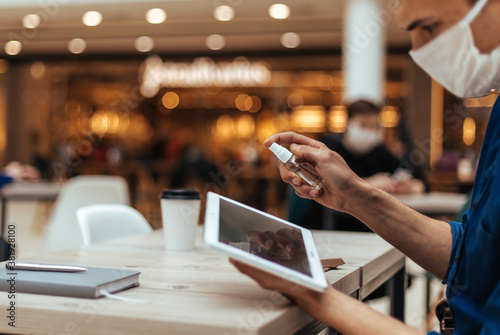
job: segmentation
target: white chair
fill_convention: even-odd
[[[77,216],[83,239],[84,247],[93,243],[131,235],[143,234],[151,232],[152,228],[142,214],[133,208],[129,206],[117,204],[104,204],[100,205],[93,205],[80,208],[77,212]]]
[[[95,176],[81,176],[75,177],[66,182],[62,188],[56,201],[49,224],[46,231],[43,247],[43,251],[54,251],[72,248],[77,248],[83,245],[82,235],[77,221],[76,212],[79,208],[95,204],[130,204],[128,185],[122,177],[94,175]]]

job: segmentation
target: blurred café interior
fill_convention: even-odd
[[[202,192],[215,191],[281,217],[287,217],[287,188],[279,178],[274,157],[261,143],[275,132],[294,131],[319,139],[345,132],[347,124],[346,104],[359,99],[371,101],[380,106],[378,121],[388,150],[398,156],[405,156],[422,170],[428,190],[467,193],[472,187],[475,166],[495,94],[482,99],[460,100],[448,93],[413,63],[408,54],[411,47],[407,33],[399,28],[396,21],[397,5],[391,1],[314,1],[292,1],[286,4],[274,4],[269,1],[249,2],[241,0],[219,1],[58,1],[39,4],[35,1],[2,1],[0,85],[0,160],[7,174],[19,174],[23,164],[33,166],[43,180],[65,180],[74,176],[100,174],[123,176],[129,184],[131,203],[156,227],[161,226],[158,196],[163,188],[196,188]]]
[[[16,0],[2,0],[0,5],[0,160],[3,175],[14,177],[15,182],[34,179],[45,183],[64,182],[81,175],[111,175],[123,177],[129,188],[131,205],[144,215],[153,228],[161,228],[160,192],[169,188],[195,188],[203,194],[213,191],[285,219],[289,216],[290,190],[280,178],[275,157],[261,143],[272,134],[284,131],[295,131],[320,140],[342,135],[348,127],[348,104],[358,100],[369,101],[378,107],[377,128],[387,152],[420,168],[426,192],[442,192],[466,194],[472,189],[476,164],[491,109],[497,93],[484,98],[461,100],[450,94],[420,69],[407,54],[411,47],[409,37],[396,23],[397,2],[390,0],[292,0],[276,3],[271,1],[217,0],[211,1],[189,0],[156,1],[120,0]],[[26,202],[9,203],[8,221],[31,214],[31,230],[41,235],[50,221],[53,202],[39,201],[28,210]],[[34,238],[33,245],[43,244]]]
[[[1,2],[0,111],[0,158],[5,174],[20,175],[25,164],[36,168],[33,178],[58,181],[81,175],[101,174],[123,176],[129,185],[131,202],[155,227],[161,226],[158,196],[163,188],[196,188],[202,192],[215,191],[281,217],[287,217],[287,189],[277,173],[276,160],[261,144],[271,133],[294,131],[319,139],[343,133],[347,125],[347,103],[359,99],[369,100],[380,106],[378,121],[387,149],[397,156],[405,156],[422,170],[428,190],[465,193],[471,190],[475,167],[487,121],[496,94],[480,99],[460,100],[444,90],[413,63],[408,54],[411,47],[407,33],[398,27],[395,16],[397,8],[392,1],[292,1],[286,4],[274,4],[269,1],[248,2],[243,0],[215,1],[55,1],[40,5],[35,0]]]

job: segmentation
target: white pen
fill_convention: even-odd
[[[72,266],[60,265],[44,264],[30,263],[6,262],[6,268],[11,271],[18,270],[38,271],[55,272],[84,272],[88,270],[84,267]]]

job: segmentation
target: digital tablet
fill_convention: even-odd
[[[209,191],[207,199],[203,240],[206,246],[220,251],[237,260],[281,277],[320,292],[325,290],[328,286],[318,254],[310,231],[301,227]]]

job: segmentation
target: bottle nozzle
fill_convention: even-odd
[[[280,161],[284,163],[288,162],[293,155],[289,150],[285,148],[274,142],[270,147],[269,149],[273,152]]]

